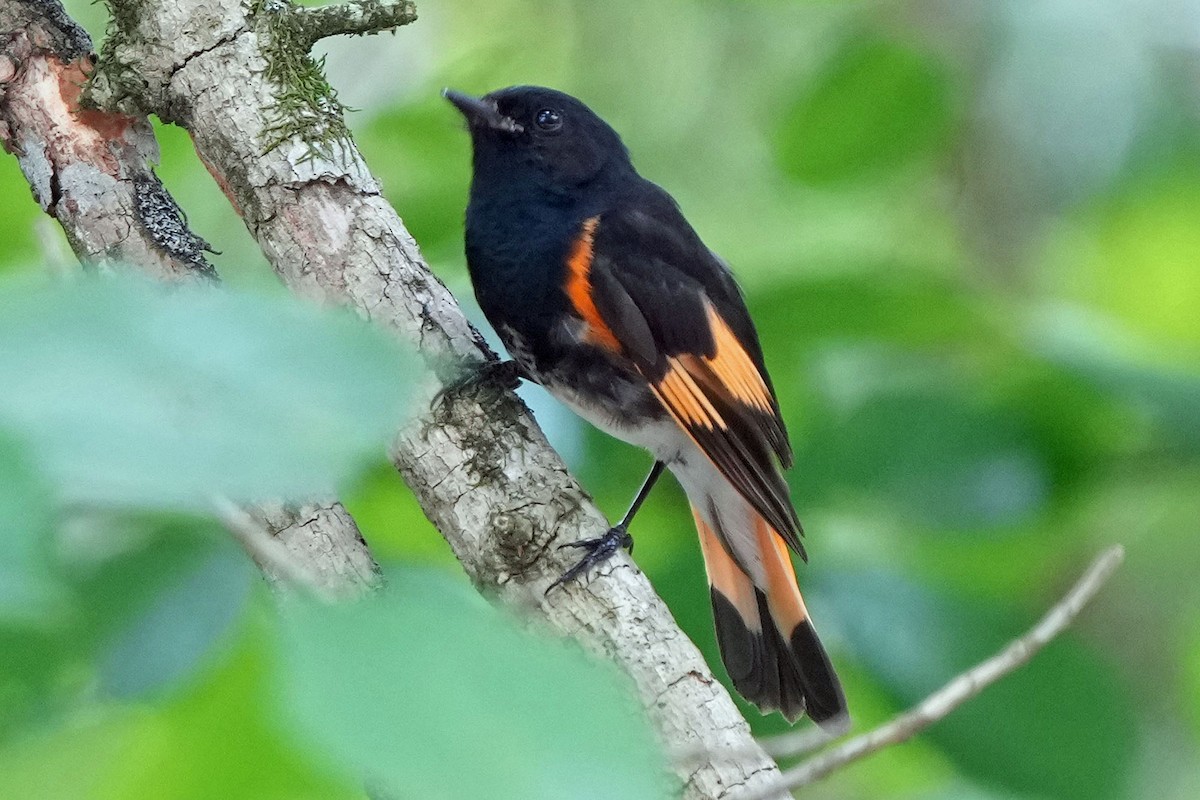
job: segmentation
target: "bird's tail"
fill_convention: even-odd
[[[737,691],[765,712],[777,710],[791,722],[805,713],[829,732],[842,732],[849,722],[844,694],[828,656],[818,638],[797,585],[795,572],[784,540],[747,505],[744,512],[754,516],[755,544],[763,573],[758,586],[733,557],[730,550],[693,506],[709,581],[717,638],[723,661]]]

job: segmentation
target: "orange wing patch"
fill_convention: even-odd
[[[587,325],[587,341],[614,352],[620,352],[622,348],[614,333],[601,317],[593,299],[590,272],[593,260],[594,235],[600,221],[598,216],[587,219],[566,260],[567,274],[565,289],[568,298],[576,313]]]
[[[689,357],[667,357],[669,369],[661,380],[651,386],[657,397],[684,427],[697,426],[712,430],[717,428],[724,429],[728,427],[725,421],[709,400],[702,388],[697,384],[685,362]]]
[[[706,301],[706,308],[709,326],[715,342],[715,352],[712,358],[703,358],[704,363],[718,379],[726,390],[737,400],[768,414],[774,413],[770,392],[761,374],[742,345],[711,303]]]
[[[708,321],[715,344],[715,352],[711,358],[687,354],[667,358],[668,369],[665,375],[651,387],[660,401],[685,428],[690,426],[726,430],[729,426],[708,398],[720,396],[731,398],[742,404],[767,414],[774,414],[770,392],[757,368],[734,334],[710,303],[706,301]]]

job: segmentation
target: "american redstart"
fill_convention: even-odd
[[[465,229],[466,260],[479,305],[508,350],[516,375],[535,381],[584,418],[615,437],[650,450],[657,461],[623,521],[599,538],[576,543],[587,555],[550,588],[576,578],[623,546],[631,547],[628,525],[664,467],[676,476],[690,501],[708,574],[717,636],[723,660],[737,691],[765,711],[778,710],[791,721],[806,712],[825,727],[840,730],[848,721],[844,694],[800,595],[788,547],[804,557],[800,526],[779,468],[792,466],[792,452],[756,332],[739,289],[726,264],[705,246],[667,191],[638,175],[618,134],[578,99],[551,89],[519,85],[476,98],[446,89],[445,96],[466,117],[473,144],[473,172]]]

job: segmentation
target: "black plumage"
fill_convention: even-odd
[[[790,719],[807,709],[814,719],[830,726],[845,718],[845,697],[801,599],[786,546],[802,554],[800,525],[779,467],[791,466],[792,451],[758,338],[742,295],[726,263],[708,249],[667,191],[638,175],[618,134],[580,101],[555,90],[529,86],[504,89],[479,98],[446,92],[467,120],[474,148],[472,182],[466,216],[466,257],[479,305],[522,371],[591,422],[616,436],[650,450],[681,482],[693,507],[708,570],[721,653],[737,689],[765,709],[778,709]],[[590,554],[566,577],[573,577],[631,540],[625,528],[657,473],[647,482],[623,523],[586,546]]]

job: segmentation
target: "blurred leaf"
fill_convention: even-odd
[[[0,381],[0,422],[20,431],[69,502],[205,508],[214,492],[240,499],[310,496],[327,492],[368,459],[380,456],[397,421],[411,368],[389,339],[347,315],[325,312],[283,296],[243,295],[203,288],[162,289],[128,281],[90,280],[67,286],[7,285],[0,292]]]
[[[117,694],[155,691],[181,679],[211,658],[212,646],[229,624],[221,619],[241,609],[254,571],[244,553],[231,543],[224,531],[203,520],[181,516],[114,514],[71,518],[55,538],[64,555],[56,566],[59,600],[53,615],[43,615],[37,628],[0,626],[0,738],[20,729],[33,730],[58,724],[99,688]]]
[[[1060,307],[1051,307],[1039,310],[1029,332],[1030,344],[1047,359],[1061,369],[1079,376],[1108,395],[1121,400],[1153,429],[1162,447],[1179,452],[1200,454],[1200,371],[1153,363],[1146,352],[1153,349],[1152,344],[1129,337],[1101,318]]]
[[[403,572],[388,591],[350,606],[309,606],[294,608],[283,631],[281,707],[310,741],[341,763],[348,774],[364,774],[412,797],[487,797],[493,800],[582,797],[594,799],[666,797],[673,791],[641,709],[608,666],[589,661],[564,642],[539,639],[516,629],[510,621],[446,577],[412,570]]]
[[[836,497],[851,492],[896,511],[901,510],[924,526],[952,531],[1015,525],[1042,511],[1050,492],[1049,470],[1027,426],[1013,412],[982,407],[932,380],[905,390],[885,390],[864,398],[842,413],[826,414],[809,421],[809,431],[797,460],[806,467],[801,480],[806,498]],[[860,374],[850,367],[847,376]]]
[[[924,54],[885,40],[857,38],[850,40],[783,118],[778,138],[778,156],[785,171],[798,180],[822,185],[873,175],[898,167],[918,156],[932,151],[943,139],[950,123],[951,106],[948,82],[940,67]]]
[[[119,774],[137,757],[146,757],[143,749],[134,747],[137,736],[148,730],[159,731],[153,711],[128,709],[112,713],[95,715],[72,726],[61,726],[41,731],[6,744],[0,750],[0,796],[16,798],[72,798],[76,800],[123,800],[131,795],[121,795],[106,789],[114,773]]]
[[[829,340],[887,340],[891,345],[902,344],[926,346],[952,343],[960,345],[973,343],[990,332],[986,300],[975,297],[955,281],[930,275],[915,265],[885,261],[860,265],[854,273],[781,281],[750,298],[755,320],[764,342],[769,340],[768,365],[795,359],[798,354],[811,351],[814,344]]]
[[[1200,230],[1195,224],[1195,210],[1200,202],[1200,171],[1194,164],[1173,162],[1162,166],[1172,176],[1120,197],[1084,218],[1094,238],[1082,246],[1078,234],[1064,237],[1045,273],[1067,294],[1119,318],[1124,325],[1160,344],[1164,355],[1175,349],[1180,361],[1195,363],[1200,353],[1200,269],[1196,269],[1196,255],[1200,250]]]
[[[66,724],[38,731],[0,747],[0,798],[70,798],[74,800],[132,800],[151,797],[166,800],[366,800],[359,780],[339,780],[300,753],[267,714],[274,686],[263,661],[264,627],[251,625],[242,632],[238,646],[203,673],[202,678],[179,694],[160,698],[154,704],[85,706]]]
[[[200,663],[210,659],[214,645],[226,637],[245,609],[257,572],[247,556],[230,543],[221,540],[225,545],[212,548],[198,564],[173,578],[149,606],[126,624],[99,659],[99,677],[102,688],[115,697],[132,697],[160,690],[191,674]]]
[[[1068,633],[1039,653],[1031,663],[991,687],[933,727],[927,735],[965,770],[983,782],[1034,796],[1084,800],[1120,797],[1132,757],[1132,708],[1113,668],[1099,660]],[[967,598],[932,591],[892,573],[846,573],[821,582],[824,593],[837,608],[841,629],[860,659],[903,707],[911,706],[964,670],[990,656],[1026,628],[1020,615]]]
[[[218,550],[224,550],[230,559],[237,558],[246,561],[245,554],[229,541],[228,533],[212,520],[183,514],[122,512],[91,513],[72,522],[64,536],[64,548],[70,555],[64,561],[76,599],[75,625],[81,628],[72,635],[76,651],[90,658],[109,649],[132,625],[191,576],[196,575]]]
[[[0,624],[13,622],[34,624],[62,599],[49,565],[50,535],[53,523],[52,500],[49,490],[27,461],[19,444],[0,431],[0,520],[4,530],[0,534]]]
[[[0,626],[0,744],[22,728],[54,723],[58,721],[57,696],[63,688],[67,647],[55,632],[24,627]],[[0,791],[0,797],[7,796]]]

